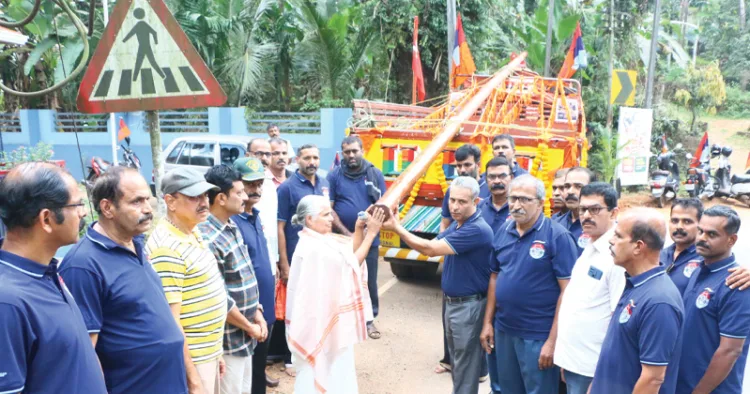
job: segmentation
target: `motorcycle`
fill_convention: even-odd
[[[687,178],[685,184],[685,188],[691,198],[696,197],[701,198],[705,197],[712,198],[716,190],[717,185],[715,177],[712,176],[710,162],[711,158],[719,155],[721,148],[715,145],[711,149],[711,156],[697,159],[701,162],[695,167],[687,168]],[[686,157],[689,161],[693,159],[693,155],[687,152]]]
[[[86,178],[83,182],[88,191],[90,192],[96,180],[100,176],[113,164],[97,156],[92,156],[89,167],[87,165],[88,173]],[[125,141],[127,146],[121,144],[119,148],[123,150],[123,160],[120,165],[140,170],[141,166],[140,160],[132,149],[130,149],[130,138],[126,136]]]
[[[658,169],[652,172],[649,183],[651,187],[651,194],[657,201],[658,208],[662,208],[669,201],[673,200],[678,195],[680,181],[679,168],[678,164],[674,159],[675,155],[674,151],[665,150],[656,156],[656,161]],[[676,151],[682,148],[682,144],[678,144],[675,148]]]
[[[731,166],[729,163],[729,157],[733,152],[731,147],[724,146],[721,150],[721,155],[719,159],[719,164],[715,176],[717,183],[717,189],[713,196],[732,198],[737,200],[747,205],[750,205],[750,174],[731,175]]]

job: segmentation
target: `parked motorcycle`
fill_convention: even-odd
[[[664,150],[656,156],[657,170],[651,173],[650,183],[652,196],[657,200],[658,207],[662,208],[669,201],[675,199],[679,191],[680,179],[679,164],[674,160],[675,156],[674,151],[668,150]],[[674,150],[678,150],[682,148],[682,144],[677,144]]]
[[[731,175],[731,166],[729,163],[729,157],[733,151],[731,147],[724,146],[721,150],[718,167],[715,173],[717,185],[717,189],[713,196],[732,198],[737,200],[747,205],[750,205],[750,174],[739,174]]]
[[[88,173],[86,178],[83,182],[89,192],[90,192],[96,180],[100,176],[113,164],[97,156],[92,156],[89,167],[87,165]],[[127,146],[121,144],[119,148],[123,150],[123,158],[120,165],[140,170],[141,166],[140,160],[132,149],[130,149],[130,138],[126,136],[125,141]]]
[[[710,162],[712,156],[715,148],[711,148],[712,155],[699,160],[700,162],[697,167],[688,168],[687,173],[687,178],[685,184],[685,188],[691,198],[696,197],[700,198],[707,197],[712,198],[717,186],[714,177],[712,176]],[[688,153],[686,154],[687,160],[692,160],[693,158],[692,154]],[[720,152],[720,148],[718,148],[717,157]]]

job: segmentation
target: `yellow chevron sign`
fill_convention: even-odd
[[[635,102],[636,82],[637,72],[634,70],[613,70],[611,92],[610,103],[613,104],[629,106],[634,106]]]

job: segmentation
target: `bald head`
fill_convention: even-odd
[[[666,232],[666,223],[664,218],[657,210],[646,208],[636,208],[628,211],[621,220],[627,222],[631,227],[630,236],[633,242],[641,241],[645,244],[647,248],[653,251],[659,252],[663,249]]]

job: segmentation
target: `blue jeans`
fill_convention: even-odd
[[[488,368],[489,375],[490,381],[490,385],[492,394],[501,394],[501,389],[498,380],[498,370],[495,350],[493,349],[491,353],[486,355],[486,360]]]
[[[504,394],[558,394],[560,375],[557,365],[545,370],[539,370],[538,362],[542,347],[545,341],[539,340],[530,340],[508,335],[495,328],[496,371],[500,388]]]
[[[589,377],[577,374],[571,371],[565,370],[564,375],[566,381],[567,387],[567,394],[586,394],[591,383],[594,377]]]

